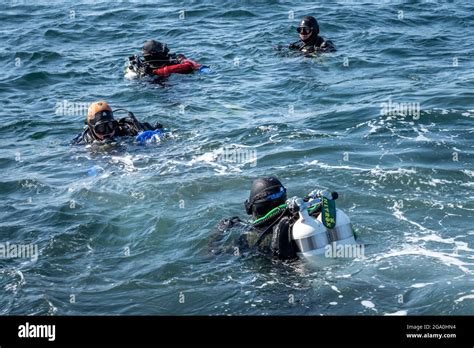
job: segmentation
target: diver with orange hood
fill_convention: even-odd
[[[73,143],[80,144],[111,141],[117,137],[130,136],[139,136],[139,134],[144,134],[151,135],[151,133],[163,133],[163,126],[158,123],[154,126],[146,122],[139,122],[133,113],[124,109],[117,109],[114,111],[127,111],[127,116],[117,120],[114,118],[113,111],[107,102],[103,101],[98,101],[89,106],[86,122],[83,132],[74,138]]]

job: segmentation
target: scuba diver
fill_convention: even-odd
[[[335,201],[338,197],[337,192],[314,190],[303,198],[293,197],[287,200],[287,190],[277,178],[273,177],[256,179],[252,184],[249,197],[245,202],[245,212],[253,218],[247,222],[237,217],[222,220],[218,223],[217,232],[213,237],[213,243],[229,236],[232,231],[239,230],[236,242],[238,249],[244,251],[256,251],[280,260],[294,260],[300,257],[310,262],[319,263],[328,246],[343,244],[355,244],[355,236],[349,218],[341,210],[336,209]],[[217,254],[219,249],[212,249],[213,253]]]
[[[289,45],[289,49],[293,50],[297,50],[305,54],[309,54],[323,52],[332,52],[336,51],[335,45],[329,40],[326,40],[319,35],[319,25],[316,19],[312,16],[304,16],[301,20],[299,26],[297,27],[297,31],[299,35],[300,41],[298,41]]]
[[[153,77],[168,77],[172,74],[190,74],[202,67],[203,66],[187,58],[182,54],[171,54],[166,44],[153,40],[147,40],[142,47],[142,53],[143,57],[136,55],[129,57],[129,64],[126,70],[126,77],[133,79],[134,78],[139,77],[139,78],[148,76]]]
[[[256,179],[252,184],[249,199],[244,202],[245,209],[247,214],[252,216],[253,222],[248,223],[237,217],[226,219],[220,221],[217,228],[218,232],[225,232],[237,227],[240,227],[242,231],[237,240],[237,245],[240,250],[249,250],[253,249],[280,259],[292,259],[296,258],[296,246],[290,237],[290,224],[289,217],[282,211],[268,218],[264,218],[269,212],[285,204],[287,197],[286,189],[278,179],[274,177]]]
[[[138,136],[137,141],[144,137],[152,137],[154,134],[163,134],[163,126],[158,123],[153,127],[148,122],[139,122],[133,113],[123,109],[118,109],[114,111],[127,111],[127,116],[117,120],[114,119],[113,111],[106,101],[101,101],[90,104],[89,108],[84,131],[73,139],[73,144],[80,144],[98,142],[105,142],[113,140],[115,137],[132,136]]]

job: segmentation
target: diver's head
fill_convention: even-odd
[[[89,106],[87,118],[87,123],[93,133],[99,140],[103,140],[111,138],[115,135],[115,131],[117,126],[117,121],[114,119],[112,110],[106,101],[100,101],[93,103]]]
[[[316,19],[312,16],[304,16],[301,20],[299,26],[297,27],[297,31],[299,34],[300,39],[305,42],[306,41],[310,40],[313,36],[317,36],[319,33],[319,25]]]
[[[146,61],[163,62],[169,60],[169,50],[166,44],[153,40],[146,40],[142,48],[142,53]]]
[[[274,208],[282,204],[284,204],[287,198],[286,189],[278,179],[274,177],[270,177],[266,178],[260,178],[255,180],[252,184],[249,199],[245,201],[245,207],[247,214],[251,215],[255,218],[262,217]]]

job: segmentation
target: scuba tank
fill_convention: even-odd
[[[331,229],[326,229],[330,243],[343,244],[354,244],[356,243],[350,219],[342,210],[336,208],[336,225]],[[322,224],[322,214],[318,216],[317,221]]]
[[[137,79],[138,78],[142,77],[141,68],[143,67],[143,63],[139,56],[137,55],[133,55],[128,58],[128,64],[124,72],[124,77],[129,80]]]
[[[294,197],[287,201],[288,208],[295,214],[297,214],[297,218],[292,227],[291,235],[298,249],[298,256],[312,264],[321,265],[328,259],[327,254],[329,248],[333,250],[339,245],[352,244],[356,244],[356,242],[349,217],[342,210],[335,208],[334,200],[338,197],[336,193],[331,196],[326,192],[318,192],[310,193],[308,202],[304,202],[303,199]],[[322,207],[322,211],[316,219],[309,215],[308,208],[319,203]],[[326,209],[329,205],[333,209]]]
[[[295,241],[299,251],[305,258],[306,252],[308,255],[317,254],[324,254],[325,248],[329,243],[327,231],[324,225],[310,216],[306,208],[298,211],[298,217],[295,223],[293,224],[291,234],[294,241]],[[301,198],[298,198],[298,203],[302,202]]]

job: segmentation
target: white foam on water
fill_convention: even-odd
[[[461,251],[459,250],[470,252],[474,252],[474,249],[472,249],[468,247],[468,243],[461,241],[456,241],[455,239],[460,237],[462,236],[459,236],[451,238],[444,238],[434,233],[432,234],[421,236],[410,236],[406,238],[407,241],[412,243],[416,243],[421,241],[430,242],[435,242],[447,244],[454,244],[457,251]]]
[[[240,105],[227,103],[223,103],[222,105],[226,108],[232,110],[246,110],[245,108]]]
[[[201,155],[195,157],[188,162],[187,163],[188,166],[192,166],[198,163],[203,162],[212,166],[218,168],[225,170],[226,168],[227,167],[216,162],[217,158],[218,158],[219,154],[217,150],[213,150],[215,151],[208,152]]]
[[[407,311],[405,310],[399,310],[399,311],[392,313],[386,313],[383,315],[388,316],[405,316],[407,315]]]
[[[270,131],[275,131],[279,129],[275,126],[273,125],[269,125],[267,126],[258,126],[257,128],[260,130],[265,132]]]
[[[126,155],[122,157],[116,156],[112,156],[111,158],[111,162],[114,163],[121,163],[124,165],[124,169],[129,172],[136,171],[137,169],[134,165],[133,157],[130,155]]]
[[[416,283],[412,285],[409,287],[414,288],[422,288],[427,286],[430,285],[435,284],[433,283]]]
[[[315,165],[323,169],[343,169],[350,170],[367,171],[367,169],[355,167],[347,166],[348,165],[339,166],[335,165],[337,166],[330,165],[320,162],[317,160],[312,160],[314,161],[307,162],[300,164],[303,166],[313,166]]]
[[[408,169],[404,168],[390,169],[383,169],[378,166],[380,165],[375,165],[377,166],[369,171],[372,175],[385,178],[388,175],[401,175],[399,176],[410,174],[415,174],[416,170],[412,168]]]
[[[376,120],[372,120],[367,122],[367,126],[369,129],[368,133],[363,137],[365,138],[370,135],[376,133],[378,130],[386,127],[386,123],[384,119],[378,119]],[[388,117],[387,120],[391,120],[391,117]]]
[[[474,294],[469,294],[471,295],[466,295],[459,298],[453,301],[456,303],[463,302],[465,300],[470,299],[474,299]]]
[[[421,236],[410,236],[406,238],[407,241],[412,243],[416,243],[422,241],[427,241],[443,243],[448,244],[453,244],[455,243],[454,238],[443,238],[438,235],[434,233],[432,234]]]
[[[337,302],[330,302],[329,305],[333,305],[334,306],[338,304]]]
[[[430,186],[436,187],[439,183],[440,185],[447,184],[452,184],[455,182],[448,180],[444,179],[440,179],[432,178],[426,183]]]
[[[460,183],[460,186],[466,187],[470,188],[474,186],[474,182],[462,182],[464,183]]]
[[[259,286],[255,286],[255,288],[261,289],[269,285],[273,285],[277,282],[272,280],[271,281],[267,281],[262,284]],[[257,302],[256,300],[255,302]]]
[[[473,170],[469,170],[465,169],[463,170],[461,170],[461,172],[469,176],[470,177],[474,177],[474,172]]]
[[[14,276],[18,275],[20,279],[9,284],[5,285],[4,289],[6,290],[4,291],[12,291],[13,293],[17,293],[20,288],[26,283],[23,273],[19,270],[17,269],[15,269],[11,271],[12,275]]]
[[[58,309],[58,308],[53,305],[52,302],[47,299],[46,300],[48,304],[48,315],[52,315],[57,313]]]
[[[410,255],[423,256],[433,258],[438,260],[444,264],[448,266],[454,266],[458,267],[461,271],[467,274],[474,274],[467,266],[473,266],[474,263],[470,263],[464,262],[457,258],[457,255],[445,253],[437,251],[430,250],[417,246],[409,246],[399,250],[392,250],[382,255],[377,255],[375,258],[376,263],[381,260],[394,257],[398,257]]]
[[[395,202],[393,208],[392,206],[393,211],[393,215],[398,219],[406,222],[414,226],[415,226],[421,231],[425,233],[435,233],[434,231],[427,228],[420,224],[405,217],[399,206],[397,202]]]
[[[336,286],[332,285],[331,288],[333,290],[336,292],[341,293],[341,292]]]
[[[250,154],[245,155],[249,158],[242,158],[242,156],[237,156],[238,160],[233,161],[231,156],[230,160],[226,158],[225,148],[219,148],[203,154],[198,156],[193,157],[189,162],[184,164],[188,166],[193,166],[200,163],[204,163],[209,165],[213,167],[215,172],[219,175],[225,175],[231,173],[238,173],[242,172],[241,167],[248,165],[255,165],[258,158],[255,158]],[[231,144],[226,147],[227,148],[238,151],[240,150],[245,151],[246,147],[252,149],[252,146],[246,146],[238,144]]]
[[[365,307],[373,310],[377,310],[375,308],[375,304],[371,301],[367,300],[363,300],[362,302],[361,300],[361,304]]]
[[[384,179],[388,176],[398,176],[409,175],[417,173],[416,169],[411,168],[383,169],[378,165],[374,168],[368,169],[346,165],[331,165],[323,163],[318,160],[314,160],[302,163],[301,166],[316,166],[323,169],[328,169],[349,170],[354,171],[367,172],[372,175],[380,179]]]
[[[454,242],[456,251],[461,251],[474,252],[474,249],[468,247],[468,242],[456,241]]]
[[[415,140],[413,141],[418,141],[427,142],[432,141],[424,135],[420,133],[419,133],[417,137],[413,139]]]
[[[412,127],[413,131],[418,134],[416,138],[414,138],[414,141],[420,141],[429,142],[434,140],[428,138],[425,134],[429,132],[429,130],[422,125],[420,125],[419,128],[415,127]]]
[[[269,137],[269,144],[273,144],[280,143],[284,140],[283,139],[280,135],[279,133],[275,134],[274,134]],[[290,147],[285,148],[289,150],[294,150],[294,148]]]

